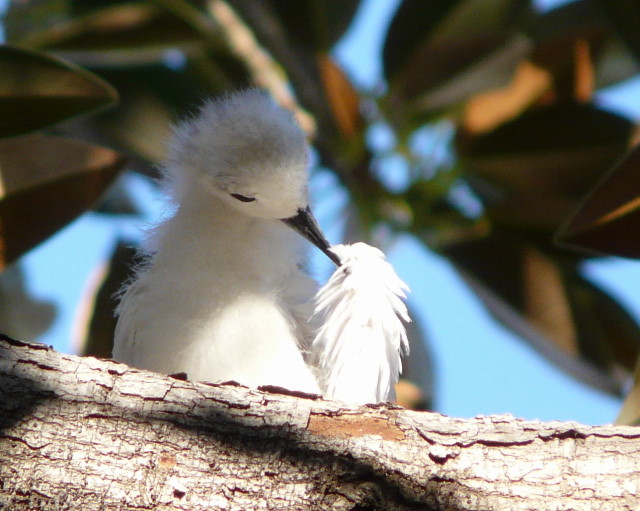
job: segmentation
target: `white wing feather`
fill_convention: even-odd
[[[325,396],[346,402],[362,404],[388,400],[392,392],[392,385],[397,381],[402,369],[401,357],[408,353],[409,348],[405,327],[401,320],[411,322],[402,299],[406,298],[407,285],[399,278],[380,250],[363,243],[351,245],[337,245],[331,248],[343,263],[316,295],[316,306],[311,321],[321,325],[313,341],[312,350],[317,358],[317,363]]]

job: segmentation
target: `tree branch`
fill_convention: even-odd
[[[110,361],[59,354],[43,345],[29,344],[4,337],[0,339],[0,509],[165,510],[243,509],[510,510],[629,510],[637,508],[640,492],[640,429],[625,427],[590,427],[574,423],[543,423],[518,420],[506,415],[461,420],[432,413],[408,411],[388,404],[353,408],[312,396],[266,387],[257,392],[235,384],[214,384],[187,381],[138,370]]]

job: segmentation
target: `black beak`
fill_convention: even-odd
[[[341,261],[330,249],[330,244],[322,233],[312,212],[309,206],[305,208],[300,208],[295,216],[281,220],[286,224],[312,243],[328,256],[337,266],[341,266]]]

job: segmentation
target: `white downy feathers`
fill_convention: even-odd
[[[312,320],[322,325],[319,329],[313,342],[312,349],[318,358],[319,371],[323,378],[321,385],[328,396],[345,402],[360,403],[385,401],[393,396],[393,384],[397,381],[402,368],[401,357],[408,353],[409,347],[405,328],[401,320],[410,321],[406,307],[402,300],[406,297],[407,286],[397,275],[380,250],[363,243],[357,243],[352,245],[336,245],[330,249],[339,256],[342,264],[316,295],[316,306]]]
[[[152,231],[143,252],[146,260],[122,295],[114,343],[114,358],[137,367],[167,373],[186,372],[190,379],[212,381],[234,380],[249,386],[275,385],[359,404],[388,400],[401,368],[400,355],[407,350],[407,338],[400,318],[409,321],[402,299],[406,289],[380,251],[361,243],[330,248],[308,207],[308,143],[293,116],[260,91],[251,88],[205,103],[197,115],[178,126],[163,173],[165,189],[176,211]],[[341,266],[317,295],[317,283],[300,269],[306,267],[305,238]]]

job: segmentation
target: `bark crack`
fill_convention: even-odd
[[[0,443],[3,438],[12,441],[17,442],[24,445],[32,451],[38,451],[50,445],[50,443],[46,443],[39,446],[32,445],[23,438],[14,435],[4,434],[0,433]]]
[[[43,346],[0,339],[0,509],[111,511],[158,509],[200,511],[215,509],[370,510],[509,511],[548,511],[560,509],[616,511],[636,509],[640,492],[640,429],[608,426],[590,427],[572,423],[525,421],[506,416],[457,419],[436,414],[406,411],[386,404],[353,408],[334,402],[277,392],[262,393],[236,384],[223,385],[179,380],[100,359],[62,356]]]

